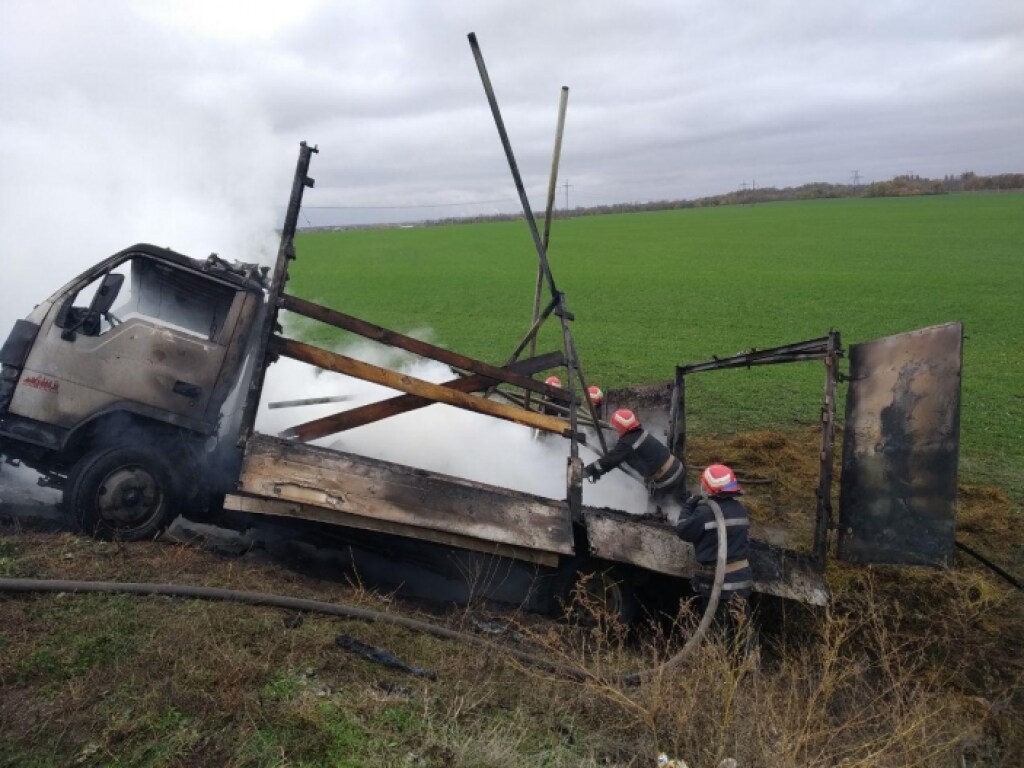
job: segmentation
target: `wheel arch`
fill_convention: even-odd
[[[109,447],[137,445],[146,445],[165,452],[174,459],[188,458],[191,446],[205,438],[203,434],[162,421],[126,408],[120,408],[99,413],[77,425],[66,435],[61,450],[65,463],[70,467],[87,454]]]

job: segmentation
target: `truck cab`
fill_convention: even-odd
[[[17,322],[0,353],[0,452],[40,471],[55,484],[62,484],[70,507],[81,494],[98,494],[112,516],[106,523],[85,511],[89,501],[80,497],[79,521],[102,535],[140,538],[152,535],[181,499],[203,486],[204,452],[215,445],[225,401],[238,384],[252,330],[265,305],[265,273],[253,264],[231,264],[213,255],[203,262],[154,245],[139,244],[119,252],[81,274]]]

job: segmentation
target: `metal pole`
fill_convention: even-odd
[[[555,198],[560,157],[569,88],[563,85],[561,91],[558,114],[556,125],[556,134],[549,180],[547,204],[545,215],[544,231],[542,239],[546,252],[550,243],[550,231]],[[538,264],[537,274],[532,312],[532,324],[536,324],[539,317],[541,296],[544,275],[542,267]],[[536,334],[530,340],[530,358],[536,354]],[[529,407],[531,393],[527,392],[526,397],[526,406]]]
[[[582,507],[582,463],[579,458],[576,411],[578,403],[573,380],[577,373],[577,366],[568,323],[568,315],[563,294],[558,291],[547,258],[545,246],[541,238],[500,112],[495,95],[475,33],[469,33],[468,39],[509,166],[542,269],[552,297],[558,303],[555,313],[560,317],[567,368],[569,373],[568,390],[571,398],[570,405],[572,409],[570,415],[571,448],[567,475],[568,499],[573,515],[580,516]]]
[[[510,169],[532,238],[552,297],[559,296],[547,259],[546,250],[536,223],[503,121],[475,33],[469,33],[468,38],[483,86]]]
[[[686,419],[686,385],[685,376],[678,374],[678,398],[677,427],[674,450],[680,459],[685,473],[686,469],[687,422]]]
[[[815,563],[821,571],[825,569],[828,545],[828,533],[832,523],[832,506],[831,495],[833,467],[836,403],[836,390],[838,359],[841,352],[840,337],[838,332],[830,331],[828,338],[828,348],[824,359],[825,369],[825,379],[821,415],[822,431],[819,472],[813,554]]]
[[[317,147],[309,147],[304,140],[301,144],[276,261],[268,291],[266,311],[257,337],[252,376],[239,429],[239,448],[243,447],[253,430],[267,367],[272,361],[268,353],[268,346],[277,321],[279,302],[288,278],[288,263],[295,258],[294,240],[304,189],[314,187],[314,180],[307,176],[312,154],[318,152]]]
[[[542,239],[546,250],[549,245],[550,230],[553,213],[560,159],[561,147],[564,131],[564,126],[569,90],[568,86],[562,86],[556,129],[556,136],[549,179],[548,195],[545,216],[544,230]]]
[[[595,424],[599,423],[598,415],[596,408],[590,398],[588,388],[582,367],[579,361],[578,353],[576,351],[574,341],[570,337],[570,342],[573,347],[573,353],[572,357],[576,362],[576,368],[581,390],[584,394],[584,398],[591,419]],[[602,430],[598,427],[596,431],[603,454],[607,454],[608,450],[607,444]]]

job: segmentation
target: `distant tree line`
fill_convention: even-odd
[[[774,187],[750,188],[689,200],[656,201],[644,203],[624,203],[575,209],[573,215],[596,215],[610,213],[709,207],[811,199],[861,197],[892,197],[922,195],[935,195],[962,192],[993,191],[1024,189],[1024,174],[1002,174],[991,176],[980,176],[971,171],[958,176],[948,175],[941,179],[929,179],[913,174],[899,175],[888,181],[857,185],[815,182],[793,187],[778,188]]]
[[[988,191],[1024,190],[1024,172],[983,176],[970,171],[958,175],[947,175],[941,179],[931,179],[912,174],[899,175],[890,180],[865,184],[838,184],[815,182],[793,187],[778,188],[774,187],[749,188],[701,198],[622,203],[575,208],[569,212],[555,211],[555,217],[600,215],[619,213],[712,207],[798,200],[861,197],[895,197]],[[437,219],[417,223],[422,226],[432,226],[456,223],[475,223],[517,220],[523,218],[521,213],[508,214],[495,214]],[[367,229],[392,228],[403,225],[398,224],[375,224],[369,225],[311,227],[305,230]],[[534,212],[539,219],[544,213]]]

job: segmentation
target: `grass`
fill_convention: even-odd
[[[1024,498],[1024,402],[1018,376],[1024,362],[1024,258],[1024,193],[903,198],[826,200],[591,217],[556,221],[552,234],[551,261],[555,277],[577,319],[572,329],[589,379],[609,388],[670,379],[676,364],[824,335],[831,327],[841,330],[845,345],[957,319],[965,325],[962,438],[964,474],[970,479],[1006,485],[1018,499]],[[290,288],[296,294],[400,331],[429,329],[438,343],[491,362],[502,362],[529,325],[536,263],[526,225],[522,222],[300,234]],[[693,429],[707,433],[731,433],[815,420],[823,378],[820,366],[809,364],[694,376],[688,391]],[[333,344],[346,336],[326,326],[309,325],[300,332],[313,341]],[[560,349],[556,324],[548,323],[540,349]]]
[[[486,652],[393,628],[309,615],[298,628],[286,628],[278,611],[237,605],[156,598],[53,595],[0,600],[0,766],[341,766],[409,765],[427,768],[650,766],[659,750],[684,758],[693,766],[712,766],[728,755],[747,768],[787,765],[873,768],[956,765],[1009,767],[1024,748],[1022,683],[1024,670],[1015,634],[1024,606],[1018,594],[1003,590],[977,571],[967,568],[938,574],[877,569],[835,572],[838,600],[828,612],[763,603],[760,656],[746,657],[716,636],[683,668],[663,670],[634,688],[597,680],[563,681]],[[133,544],[112,555],[108,545],[62,534],[0,535],[0,544],[15,543],[14,573],[91,579],[114,568],[150,580],[178,569],[178,579],[353,602],[380,610],[415,611],[394,597],[162,543]],[[542,654],[605,671],[654,666],[678,648],[692,621],[685,612],[675,624],[651,626],[638,642],[601,614],[578,625],[523,618],[517,627]],[[344,653],[333,642],[344,631],[439,673],[436,682],[413,678]],[[428,617],[465,631],[468,611]],[[38,664],[39,648],[49,648],[51,662]],[[96,639],[112,635],[122,638],[116,646]]]

